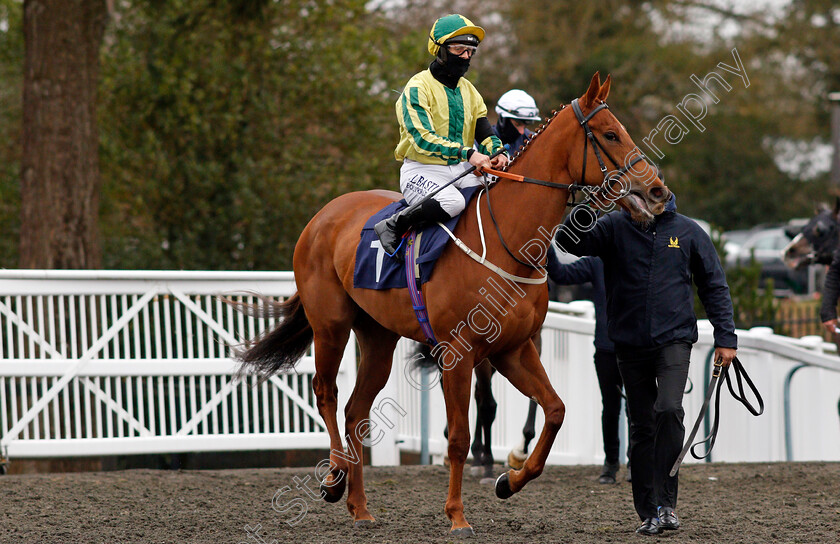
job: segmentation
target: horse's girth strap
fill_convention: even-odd
[[[437,224],[446,232],[459,248],[463,250],[469,257],[476,261],[502,277],[517,282],[527,284],[544,284],[547,280],[547,274],[543,275],[538,278],[523,277],[514,275],[509,273],[478,255],[472,250],[461,240],[453,234],[451,230],[446,227],[442,222]]]

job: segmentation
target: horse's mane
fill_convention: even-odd
[[[511,160],[501,171],[507,171],[521,155],[525,153],[533,141],[537,139],[554,119],[565,107],[565,105],[561,105],[560,109],[556,110],[552,110],[551,114],[534,132],[531,138],[526,141],[521,147],[517,149]]]

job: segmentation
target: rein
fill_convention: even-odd
[[[674,476],[678,470],[683,460],[689,451],[695,459],[703,459],[709,456],[715,443],[719,427],[721,390],[724,382],[726,382],[731,395],[745,406],[750,413],[755,416],[761,415],[764,410],[764,402],[756,387],[747,374],[739,359],[735,357],[729,366],[723,367],[719,361],[714,362],[714,371],[699,415],[682,451],[677,458],[670,472],[670,476]],[[692,444],[712,398],[716,393],[715,414],[711,430],[708,436],[696,443]],[[747,400],[742,379],[746,382],[758,402],[758,409]],[[733,387],[729,372],[730,367],[733,371],[739,388],[737,394]],[[694,449],[703,444],[707,446],[704,454],[698,455]]]

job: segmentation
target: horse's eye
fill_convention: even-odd
[[[614,132],[610,131],[605,133],[605,138],[609,141],[618,141],[618,135]]]

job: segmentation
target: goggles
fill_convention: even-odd
[[[523,106],[512,109],[507,109],[500,106],[499,107],[506,115],[504,116],[514,119],[530,123],[539,120],[539,110],[535,107]]]
[[[457,44],[451,44],[446,46],[449,52],[457,56],[462,56],[466,51],[471,58],[477,51],[477,46],[474,46],[455,43]]]

